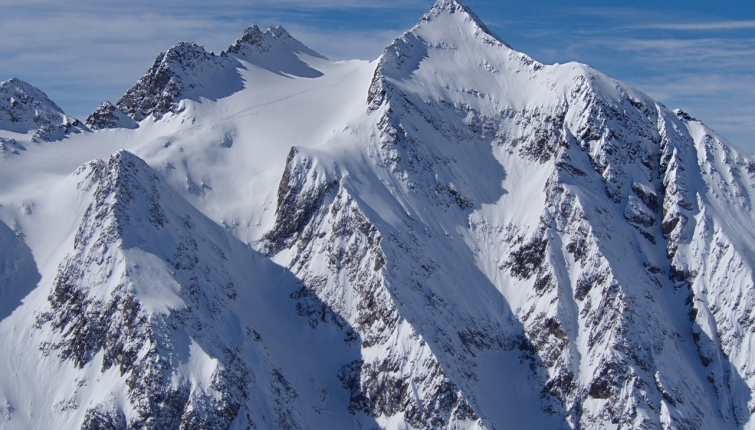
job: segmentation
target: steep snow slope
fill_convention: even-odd
[[[168,50],[115,106],[105,103],[86,122],[96,132],[70,136],[60,143],[29,142],[24,134],[3,143],[0,176],[0,261],[5,261],[0,293],[12,301],[0,310],[0,336],[10,347],[1,354],[0,401],[10,428],[49,426],[105,428],[202,426],[212,428],[354,428],[753,428],[752,328],[755,159],[682,112],[672,112],[640,92],[579,63],[545,66],[510,48],[458,0],[439,0],[417,25],[389,46],[378,62],[331,62],[305,47],[280,28],[252,28],[219,56],[186,42]]]
[[[303,57],[321,70],[318,80],[283,74],[246,62],[233,71],[240,82],[253,81],[255,85],[209,105],[207,100],[182,100],[180,115],[167,114],[158,122],[146,118],[137,129],[104,130],[68,138],[62,145],[18,140],[27,151],[9,154],[3,159],[2,219],[6,225],[0,256],[4,258],[2,323],[3,352],[0,397],[9,429],[50,426],[98,428],[202,426],[212,428],[259,426],[265,428],[375,428],[373,417],[348,412],[349,392],[344,386],[341,368],[359,359],[359,336],[339,317],[283,269],[266,260],[195,209],[179,196],[213,204],[229,219],[234,215],[233,200],[244,214],[265,214],[264,202],[274,196],[289,148],[270,141],[317,143],[362,103],[344,96],[357,92],[365,93],[373,66],[363,61],[333,63],[315,54]],[[93,157],[106,158],[121,146],[144,154],[159,169],[157,173],[132,154],[120,151],[107,162],[86,162]],[[318,105],[318,115],[311,115],[312,105]],[[253,53],[238,52],[254,61]],[[301,128],[290,127],[291,121],[301,123]],[[285,54],[282,63],[293,64]],[[26,367],[31,357],[37,365]]]

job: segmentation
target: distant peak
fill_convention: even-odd
[[[244,34],[231,45],[223,54],[231,54],[244,55],[250,53],[264,53],[272,51],[281,52],[280,50],[302,53],[315,57],[326,58],[322,55],[310,49],[294,37],[286,30],[281,26],[269,26],[264,32],[256,25],[251,25],[245,29]]]
[[[0,105],[8,104],[13,105],[19,103],[28,105],[31,114],[39,109],[32,106],[35,102],[43,105],[44,109],[59,114],[63,114],[63,110],[51,100],[43,91],[31,84],[15,77],[0,83]]]
[[[6,89],[7,88],[12,88],[27,93],[31,96],[35,98],[44,99],[48,98],[43,92],[34,86],[20,79],[14,77],[4,82],[0,83],[0,88]]]
[[[244,31],[241,37],[236,40],[226,51],[226,53],[238,54],[242,52],[247,48],[252,47],[258,50],[264,50],[265,40],[265,33],[263,33],[257,25],[249,25]]]
[[[292,39],[292,37],[282,26],[269,26],[264,32],[256,25],[251,25],[245,29],[243,35],[238,39],[229,47],[228,52],[237,53],[245,46],[249,46],[264,50],[269,49],[269,39]]]
[[[251,25],[245,29],[243,34],[241,38],[237,39],[234,45],[245,43],[246,44],[255,45],[260,43],[264,37],[263,33],[257,25]]]

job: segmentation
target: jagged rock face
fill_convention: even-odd
[[[201,77],[218,73],[225,65],[223,61],[197,44],[182,42],[157,57],[145,76],[140,79],[135,86],[128,90],[116,104],[119,109],[137,122],[150,116],[159,119],[168,112],[177,112],[179,108],[179,101],[194,92],[201,92],[204,83]]]
[[[752,365],[746,346],[751,340],[753,289],[753,261],[747,245],[752,236],[751,204],[755,182],[752,173],[755,169],[751,155],[724,144],[718,136],[698,121],[677,110],[679,121],[691,132],[687,139],[669,138],[676,125],[670,124],[664,129],[662,162],[663,180],[666,191],[663,201],[663,232],[668,238],[667,251],[671,264],[669,276],[676,288],[688,294],[689,317],[693,324],[693,336],[707,377],[721,399],[731,391],[731,402],[721,403],[721,415],[731,418],[740,425],[749,422],[755,408],[752,396],[746,387],[753,388]],[[695,161],[699,169],[688,168]],[[747,394],[735,396],[737,390]]]
[[[219,227],[212,225],[171,196],[155,172],[137,156],[121,150],[107,162],[95,161],[77,170],[80,191],[93,195],[74,240],[74,250],[59,265],[48,299],[50,309],[37,315],[36,326],[42,333],[51,333],[39,347],[43,355],[63,361],[84,372],[93,371],[105,379],[112,374],[124,385],[122,398],[99,394],[88,400],[80,428],[227,429],[234,423],[255,428],[259,425],[290,429],[306,428],[310,398],[298,399],[302,381],[290,382],[278,356],[266,349],[270,346],[251,325],[251,319],[234,306],[257,308],[259,283],[277,280],[276,290],[285,288],[286,278],[269,269],[240,275],[237,259],[253,266],[259,257],[247,248],[246,257],[241,257],[242,244],[230,245]],[[299,318],[294,312],[294,304],[300,301],[299,308],[323,306],[318,299],[296,295],[290,300],[291,318]],[[85,404],[75,394],[61,410],[78,409]],[[346,333],[350,343],[355,335],[343,322],[331,331]],[[334,356],[332,360],[347,360],[338,366],[350,363],[348,354]],[[338,381],[336,371],[319,379]],[[279,316],[281,329],[292,324]],[[319,388],[330,397],[331,388]],[[314,378],[305,383],[321,385]]]
[[[88,409],[82,428],[101,428],[111,426],[115,428],[227,428],[236,417],[243,401],[250,395],[248,389],[253,373],[238,356],[239,348],[217,342],[218,360],[225,365],[215,365],[207,392],[199,391],[178,372],[181,359],[176,355],[177,340],[187,335],[201,340],[201,308],[210,307],[214,317],[220,317],[223,302],[235,298],[234,284],[223,275],[221,254],[217,259],[218,273],[210,275],[196,255],[198,243],[189,233],[193,221],[188,217],[182,222],[179,243],[158,242],[161,247],[174,248],[173,257],[158,265],[172,265],[180,304],[167,313],[145,309],[135,290],[141,287],[129,272],[140,270],[140,266],[129,259],[129,250],[146,244],[150,235],[160,235],[161,230],[173,227],[160,202],[159,180],[144,162],[127,152],[119,152],[107,162],[94,162],[81,170],[83,188],[93,189],[93,201],[87,210],[74,242],[74,251],[60,265],[49,299],[51,310],[39,316],[37,323],[41,329],[48,325],[61,335],[59,340],[40,346],[44,354],[54,354],[80,368],[91,363],[97,354],[103,354],[101,372],[105,373],[113,366],[125,377],[129,403],[134,410],[128,420],[122,410],[103,403]]]
[[[456,384],[449,380],[426,342],[401,316],[387,285],[386,258],[380,246],[383,238],[361,211],[357,203],[338,179],[330,178],[295,149],[289,155],[285,172],[279,188],[276,228],[265,237],[269,252],[281,252],[279,260],[302,280],[304,287],[303,294],[315,294],[339,316],[351,325],[356,333],[354,340],[360,339],[363,358],[343,366],[339,377],[351,393],[349,412],[362,412],[383,420],[399,417],[414,428],[480,427],[481,423]],[[306,306],[300,310],[305,315],[320,315],[319,309]],[[397,344],[404,345],[400,352],[395,349]]]
[[[82,125],[77,119],[67,116],[46,94],[29,84],[16,78],[0,83],[0,129],[7,130],[18,133],[26,133],[34,130],[32,140],[52,141],[62,139],[68,132],[79,132],[83,129]]]
[[[104,102],[88,117],[85,123],[90,129],[95,130],[121,128],[133,129],[138,127],[138,124],[110,102]]]

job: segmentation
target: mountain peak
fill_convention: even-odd
[[[472,22],[477,28],[497,41],[509,47],[511,47],[504,41],[493,31],[465,4],[458,0],[437,0],[430,10],[420,19],[418,25],[431,22],[442,16],[451,15],[462,17],[464,21]]]
[[[263,32],[257,25],[250,25],[244,30],[243,34],[224,51],[219,54],[206,51],[202,46],[192,42],[181,42],[159,55],[145,75],[116,103],[117,111],[103,104],[92,116],[108,118],[92,118],[93,122],[104,128],[136,128],[136,124],[121,117],[120,112],[137,122],[149,117],[158,120],[168,113],[179,113],[183,108],[179,105],[182,100],[198,100],[202,98],[213,100],[224,98],[244,88],[244,82],[236,70],[240,67],[236,57],[277,74],[314,78],[322,75],[299,58],[300,54],[320,59],[326,58],[310,49],[289,34],[282,26],[271,26]]]
[[[462,10],[468,13],[472,13],[468,6],[461,2],[457,0],[437,0],[435,4],[432,7],[430,12],[437,11],[447,11],[453,13],[459,10]]]
[[[453,87],[453,91],[462,90],[459,86],[461,81],[466,81],[467,87],[462,91],[467,93],[476,82],[484,82],[487,77],[475,82],[470,76],[489,75],[494,68],[489,64],[496,62],[491,55],[499,59],[509,54],[511,47],[485,25],[477,15],[463,3],[457,0],[438,0],[413,28],[406,32],[385,49],[370,87],[367,100],[369,112],[374,110],[386,100],[387,94],[396,85],[405,85],[409,77],[419,69],[421,64],[435,76],[434,81],[444,76],[448,80],[440,86],[446,89]],[[487,64],[483,73],[477,64]],[[468,70],[460,73],[460,69],[468,66]],[[431,58],[435,58],[433,65],[429,65]],[[535,64],[532,60],[528,59],[530,64]]]
[[[153,64],[147,72],[116,104],[121,111],[136,121],[140,121],[145,118],[151,116],[158,119],[168,112],[175,112],[179,110],[178,102],[182,98],[190,97],[192,92],[203,87],[198,77],[211,74],[222,68],[221,62],[215,54],[207,51],[201,46],[191,42],[181,42],[157,56]]]
[[[257,25],[253,24],[246,28],[243,33],[242,37],[238,39],[228,48],[227,52],[232,52],[234,53],[239,51],[243,45],[255,46],[260,44],[264,38],[264,34]]]
[[[278,26],[274,26],[270,25],[266,31],[266,32],[274,37],[279,38],[292,38],[292,37],[288,31],[283,28],[283,27],[279,25]]]
[[[43,105],[62,114],[62,109],[57,105],[42,91],[36,87],[20,79],[14,77],[6,81],[0,83],[0,96],[3,100],[0,104],[6,102],[6,97],[11,97],[7,102],[14,105],[22,100],[26,100],[32,102]]]
[[[256,25],[251,25],[244,30],[244,34],[231,45],[222,55],[232,54],[242,56],[255,53],[266,53],[272,51],[287,51],[309,55],[318,58],[325,58],[320,54],[312,50],[291,35],[281,26],[269,26],[264,32]],[[287,49],[281,49],[284,45]]]
[[[79,123],[77,119],[67,116],[59,106],[55,103],[42,91],[29,83],[14,77],[7,81],[0,82],[0,129],[6,130],[17,133],[26,133],[36,129],[33,139],[49,141],[62,139],[64,135],[70,131],[78,130]]]

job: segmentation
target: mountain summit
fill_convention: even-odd
[[[438,0],[427,14],[425,14],[419,22],[420,26],[425,23],[437,18],[442,17],[454,16],[465,21],[470,22],[477,28],[486,34],[505,44],[503,40],[491,30],[485,24],[467,5],[457,0]]]
[[[59,140],[68,132],[80,132],[82,127],[77,119],[65,115],[61,108],[52,101],[45,93],[28,83],[16,78],[0,83],[0,129],[23,134],[34,131],[33,138],[41,140]]]
[[[377,61],[328,61],[278,27],[250,27],[225,51],[216,55],[193,43],[181,43],[158,56],[148,73],[115,104],[105,103],[86,121],[93,132],[69,135],[60,143],[27,145],[28,136],[17,132],[2,145],[15,153],[0,160],[0,273],[0,389],[0,427],[263,429],[377,428],[396,429],[605,429],[752,429],[755,406],[755,363],[752,359],[755,296],[755,156],[734,146],[699,121],[583,64],[544,65],[511,48],[459,0],[439,0],[418,24],[391,43]]]
[[[299,59],[300,55],[326,59],[295,39],[282,27],[270,27],[264,33],[254,24],[245,30],[243,36],[236,41],[225,51],[218,55],[205,51],[203,47],[193,43],[182,42],[157,57],[154,63],[144,76],[115,104],[119,109],[137,122],[151,115],[155,120],[170,112],[175,113],[180,110],[179,102],[184,99],[198,100],[202,98],[214,100],[228,96],[242,89],[244,84],[235,69],[248,67],[238,61],[247,62],[251,65],[282,74],[313,78],[323,75]]]

